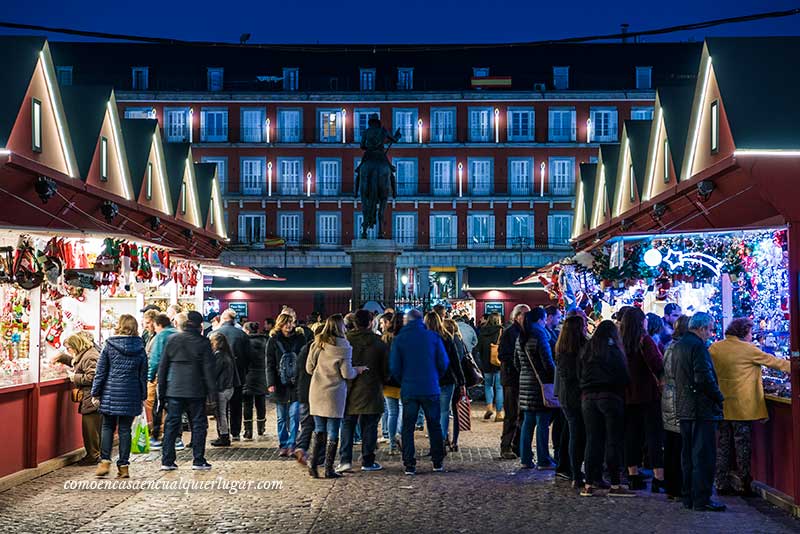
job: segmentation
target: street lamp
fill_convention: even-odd
[[[311,195],[311,182],[312,174],[313,173],[309,172],[307,174],[307,196],[310,197]]]
[[[540,167],[540,196],[543,197],[544,195],[545,172],[545,166],[546,168],[545,162],[541,162]]]
[[[343,144],[346,144],[346,113],[347,115],[346,109],[342,108],[341,112],[342,114],[342,140]]]
[[[193,143],[193,117],[194,113],[193,108],[190,107],[189,112],[189,143]]]
[[[459,197],[461,198],[463,195],[463,163],[459,162],[458,165],[458,183]]]
[[[273,165],[271,161],[267,163],[267,176],[268,192],[268,196],[270,196],[271,198],[272,192],[272,171]]]
[[[271,124],[270,118],[266,118],[265,124],[266,142],[268,144],[270,144],[270,122]]]
[[[421,144],[423,143],[423,121],[422,119],[418,119],[418,143]]]
[[[498,108],[495,108],[494,110],[495,122],[494,120],[495,130],[495,142],[499,144],[499,114],[500,112]]]
[[[587,143],[591,143],[591,133],[592,123],[591,118],[588,118],[586,122],[587,128]]]

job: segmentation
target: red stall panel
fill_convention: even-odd
[[[0,421],[2,421],[2,441],[0,447],[0,478],[26,468],[26,455],[29,418],[31,408],[31,396],[34,386],[28,385],[0,390]]]
[[[38,413],[37,462],[41,463],[75,450],[83,446],[81,428],[81,417],[78,411],[77,404],[72,402],[70,398],[71,384],[65,380],[40,383],[40,395]]]
[[[770,420],[765,423],[757,423],[753,424],[752,447],[752,475],[754,480],[761,482],[785,494],[797,499],[794,490],[794,479],[796,468],[795,464],[798,460],[795,456],[794,451],[792,417],[791,405],[768,400],[767,405]]]

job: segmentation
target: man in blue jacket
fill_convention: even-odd
[[[149,346],[148,361],[148,399],[152,404],[152,431],[150,443],[152,449],[161,449],[160,435],[162,423],[163,409],[163,403],[156,402],[157,390],[158,386],[157,379],[157,372],[161,357],[167,342],[170,337],[177,332],[172,323],[166,314],[158,314],[154,320],[154,325],[156,334]],[[185,447],[179,437],[176,445],[176,449],[181,450]]]
[[[401,394],[403,406],[402,437],[402,452],[406,475],[414,475],[416,471],[414,436],[415,424],[419,410],[423,410],[427,424],[434,472],[444,472],[443,464],[444,452],[443,436],[440,420],[440,391],[439,380],[445,374],[449,363],[443,342],[437,334],[428,330],[423,323],[421,311],[411,310],[406,315],[406,324],[393,340],[390,356],[390,373],[401,385]]]

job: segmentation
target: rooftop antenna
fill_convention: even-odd
[[[240,35],[240,44],[246,44],[248,40],[249,41],[251,37],[251,33],[244,33]]]

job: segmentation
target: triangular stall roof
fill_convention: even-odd
[[[641,198],[645,179],[645,172],[652,120],[624,120],[621,142],[616,186],[615,187],[616,195],[614,207],[614,217],[618,217],[622,213],[637,205]],[[634,180],[629,179],[632,169]]]
[[[589,229],[595,190],[595,184],[598,164],[593,163],[581,163],[579,167],[580,178],[577,195],[576,204],[576,213],[574,219],[574,227],[572,233],[572,237],[576,237],[584,233]]]
[[[165,143],[163,147],[167,171],[170,194],[175,206],[174,217],[198,228],[205,227],[201,222],[201,212],[194,169],[191,146],[187,143]],[[187,190],[182,189],[185,181]],[[186,192],[187,198],[183,199]]]
[[[157,119],[122,119],[122,130],[128,158],[134,197],[138,200],[139,204],[152,208],[170,216],[174,214],[167,176],[167,171],[164,161],[160,130]],[[148,191],[148,175],[150,182]]]
[[[589,225],[589,230],[599,227],[611,220],[611,212],[615,195],[618,162],[620,149],[618,144],[601,144],[598,154],[597,175],[595,186],[594,200],[591,215],[591,222]]]
[[[198,199],[200,203],[202,225],[206,230],[214,233],[224,240],[227,236],[226,230],[222,214],[221,201],[217,175],[217,165],[214,163],[195,163],[194,165],[198,191]]]

